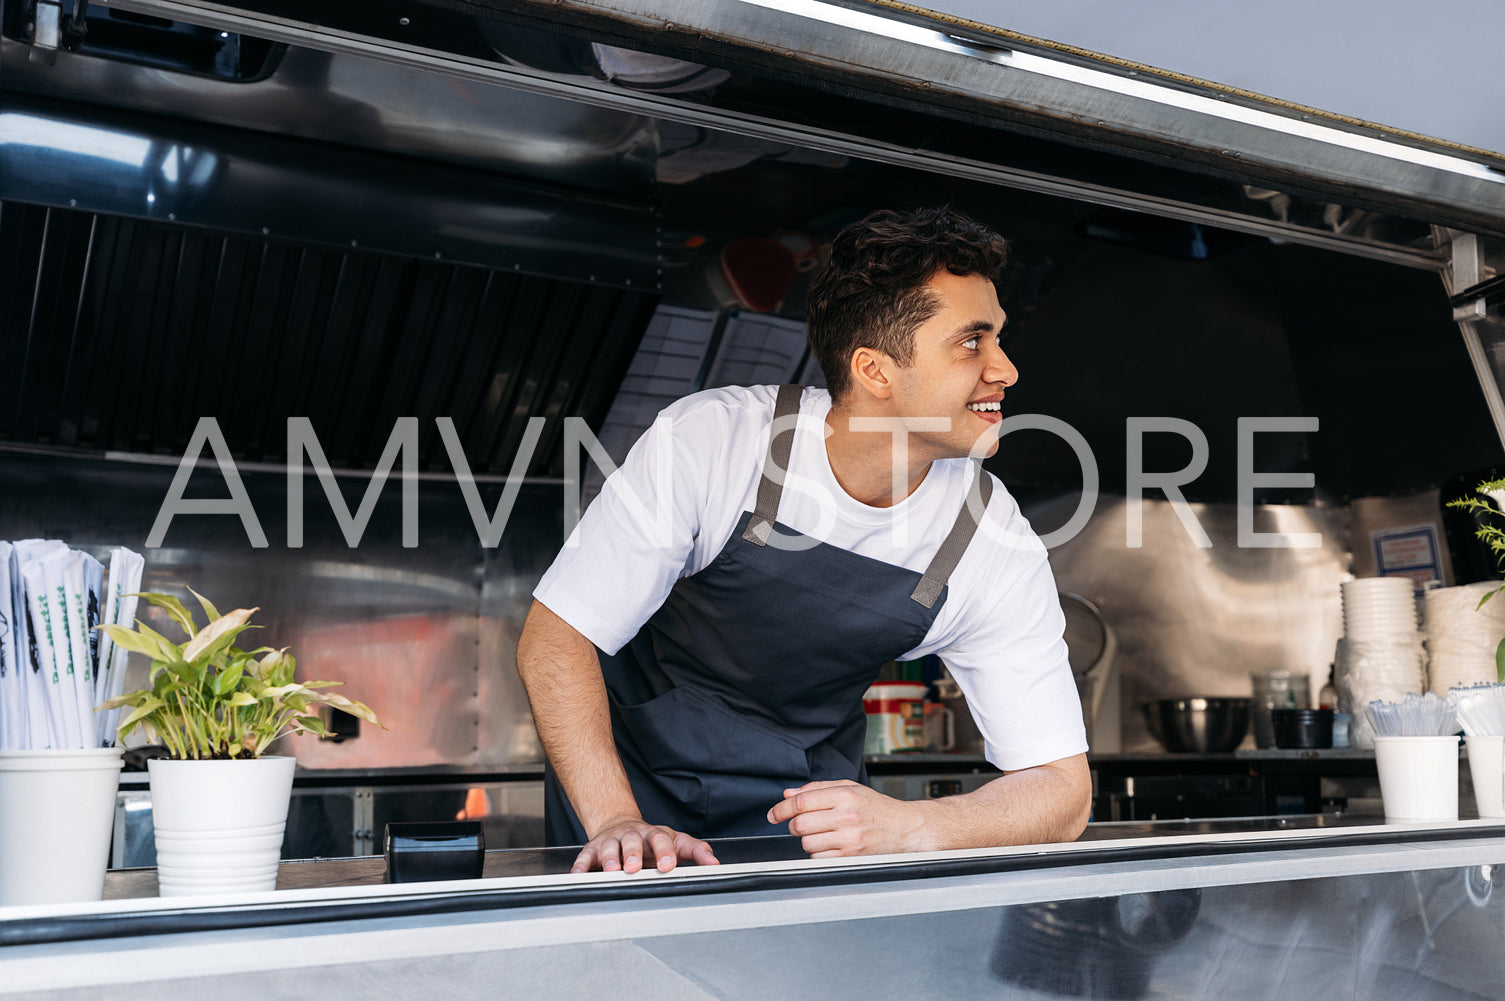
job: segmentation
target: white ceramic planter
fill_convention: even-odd
[[[107,865],[123,748],[0,751],[0,905],[48,904],[101,900]]]
[[[274,890],[294,773],[295,757],[270,756],[257,759],[231,760],[178,760],[156,759],[148,761],[160,896]]]

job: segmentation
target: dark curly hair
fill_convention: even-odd
[[[993,230],[946,206],[895,211],[881,209],[842,229],[833,240],[830,259],[811,286],[807,302],[807,328],[810,347],[822,370],[833,401],[839,401],[850,386],[850,355],[861,346],[882,351],[904,367],[913,362],[913,331],[935,313],[940,305],[924,284],[942,267],[958,276],[983,275],[996,284],[1007,262],[1007,242]]]

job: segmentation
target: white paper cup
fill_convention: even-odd
[[[1405,821],[1456,820],[1458,815],[1458,736],[1374,736],[1374,747],[1386,819]]]
[[[1502,800],[1502,782],[1505,778],[1505,771],[1502,767],[1502,758],[1505,754],[1505,736],[1466,736],[1465,741],[1467,746],[1470,771],[1479,817],[1505,817],[1505,804]]]
[[[108,861],[123,748],[59,750],[0,750],[0,905],[31,905],[101,900]]]

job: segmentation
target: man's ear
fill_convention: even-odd
[[[849,364],[852,388],[878,399],[888,399],[893,392],[892,377],[894,365],[893,360],[884,352],[868,347],[860,347],[853,351]]]

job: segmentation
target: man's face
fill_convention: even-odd
[[[969,455],[990,456],[996,451],[1004,390],[1018,381],[1018,372],[998,343],[1006,318],[992,282],[982,275],[957,276],[942,268],[925,285],[940,304],[937,312],[915,330],[912,364],[897,371],[892,401],[901,417],[950,418],[949,431],[915,430],[908,437],[912,457],[934,459]]]

